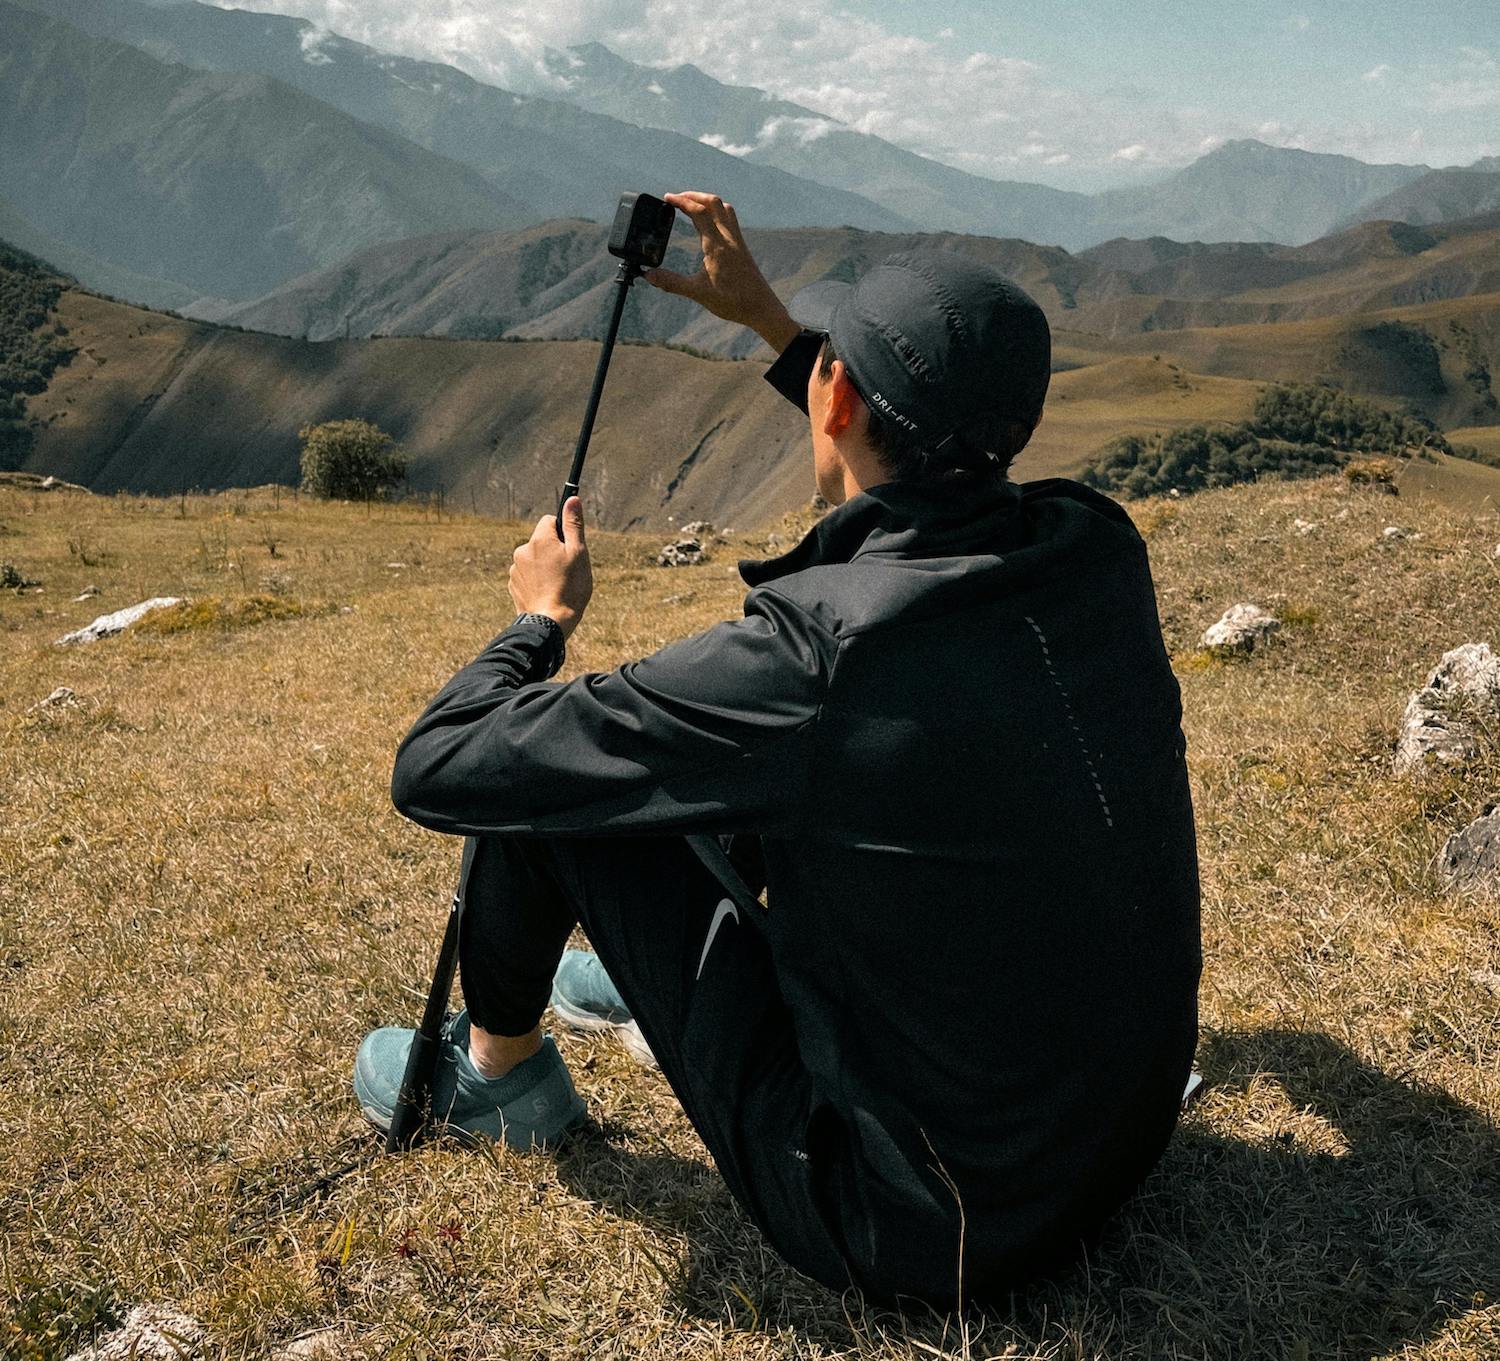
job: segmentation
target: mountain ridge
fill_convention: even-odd
[[[834,192],[771,167],[751,166],[691,138],[637,127],[554,100],[521,95],[476,80],[453,67],[386,54],[317,28],[305,19],[191,3],[157,6],[130,0],[13,0],[36,14],[60,16],[72,26],[196,70],[220,74],[267,75],[340,114],[462,166],[521,207],[523,222],[563,216],[602,215],[622,192],[659,179],[720,183],[754,214],[771,222],[853,223],[870,227],[901,228],[904,218],[854,195]]]
[[[854,278],[893,250],[940,248],[971,254],[1008,274],[1035,296],[1055,327],[1114,342],[1186,329],[1355,318],[1365,312],[1500,291],[1500,216],[1422,228],[1394,222],[1366,223],[1298,248],[1265,243],[1178,243],[1162,238],[1110,241],[1077,254],[1025,241],[947,233],[890,235],[842,229],[746,229],[747,239],[771,285],[788,301],[809,284],[828,278]],[[459,232],[382,245],[214,318],[275,333],[324,339],[345,334],[434,334],[468,337],[562,338],[600,335],[613,273],[601,226],[580,220],[532,226],[516,233]],[[726,357],[765,354],[755,337],[643,283],[634,289],[621,332],[628,337],[687,345]],[[675,245],[669,264],[687,270],[695,256],[684,240]]]
[[[112,266],[206,294],[255,295],[290,274],[333,261],[360,244],[451,226],[517,226],[523,218],[519,203],[466,167],[331,108],[264,75],[207,73],[156,60],[132,46],[91,37],[67,24],[0,0],[0,170],[8,200],[36,229]]]
[[[642,67],[596,42],[547,53],[547,62],[567,99],[515,94],[446,65],[382,53],[296,18],[192,3],[150,5],[137,0],[20,0],[38,12],[65,13],[69,20],[198,67],[264,71],[363,120],[370,121],[477,169],[533,209],[531,218],[593,217],[624,188],[708,185],[732,199],[746,216],[767,225],[853,225],[875,230],[934,229],[1053,242],[1075,251],[1115,236],[1167,235],[1184,240],[1270,239],[1299,245],[1362,215],[1367,202],[1431,172],[1427,166],[1369,166],[1350,157],[1272,147],[1249,138],[1230,142],[1148,186],[1085,194],[1033,183],[974,175],[848,127],[820,112],[753,87],[725,84],[693,65]]]

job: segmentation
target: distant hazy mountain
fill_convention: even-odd
[[[921,229],[971,232],[991,236],[1014,236],[1075,247],[1094,239],[1091,200],[1085,195],[1026,182],[1000,181],[965,173],[871,135],[857,132],[831,118],[756,88],[725,85],[691,64],[663,70],[629,62],[596,42],[548,53],[550,70],[565,86],[568,99],[585,108],[649,126],[670,129],[730,150],[747,162],[768,165],[877,201]]]
[[[1363,204],[1428,171],[1426,166],[1374,166],[1346,157],[1277,148],[1255,141],[1231,142],[1156,184],[1089,196],[1023,182],[997,181],[952,169],[758,89],[722,84],[693,65],[657,69],[629,62],[596,42],[549,54],[549,66],[571,100],[585,108],[711,140],[751,161],[771,164],[883,203],[927,230],[956,230],[1058,243],[1073,250],[1116,236],[1165,236],[1184,241],[1267,241],[1297,245],[1318,238],[1351,217]]]
[[[1365,206],[1358,213],[1359,220],[1392,220],[1415,224],[1430,224],[1456,221],[1500,209],[1500,158],[1489,158],[1468,169],[1443,169],[1426,174]]]
[[[387,54],[320,29],[303,19],[190,3],[143,4],[136,0],[21,0],[89,31],[139,46],[153,55],[200,69],[269,75],[351,115],[474,168],[519,204],[528,222],[567,216],[608,217],[621,191],[707,185],[731,198],[750,220],[770,225],[843,224],[894,230],[907,225],[906,217],[851,194],[836,192],[768,166],[747,163],[688,136],[618,121],[559,100],[525,97],[475,80],[454,67]]]
[[[1432,221],[1488,206],[1486,169],[1437,173],[1442,194],[1416,188],[1432,178],[1425,166],[1371,166],[1352,159],[1234,141],[1150,187],[1087,195],[966,174],[752,88],[727,85],[688,65],[665,71],[627,62],[595,43],[550,57],[568,99],[528,98],[473,80],[452,67],[383,54],[297,19],[176,0],[0,0],[0,171],[5,195],[34,228],[71,252],[67,264],[89,285],[160,304],[205,294],[195,310],[208,316],[371,246],[464,227],[515,227],[558,218],[604,219],[621,189],[702,185],[732,196],[746,222],[758,227],[843,225],[902,234],[915,229],[1062,243],[1072,250],[1121,237],[1264,244],[1238,253],[1221,244],[1173,267],[1198,301],[1223,295],[1247,263],[1270,258],[1272,242],[1307,243],[1408,188],[1416,197],[1395,215]],[[511,296],[477,307],[456,301],[445,314],[541,325],[540,317],[510,315]],[[1110,328],[1187,323],[1134,302],[1105,322]],[[1092,303],[1144,295],[1127,271],[1092,281]],[[557,309],[548,325],[588,330],[587,301],[577,317]],[[1264,268],[1273,286],[1293,267]]]
[[[1266,241],[1297,245],[1319,238],[1374,200],[1427,172],[1427,166],[1370,165],[1348,157],[1273,147],[1255,140],[1231,141],[1156,185],[1108,192],[1096,197],[1097,222],[1109,224],[1111,236],[1165,236],[1184,241]]]
[[[355,246],[457,226],[517,225],[526,219],[521,205],[475,172],[261,75],[205,74],[167,63],[0,0],[0,181],[11,204],[38,229],[117,268],[224,296],[254,296],[293,274],[339,259]]]
[[[87,286],[100,292],[139,301],[153,307],[176,308],[187,305],[199,296],[195,291],[171,282],[138,274],[108,264],[40,230],[9,204],[0,199],[0,238],[41,259],[63,272],[86,282]]]

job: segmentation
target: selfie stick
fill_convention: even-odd
[[[469,874],[476,844],[472,837],[465,839],[459,882],[452,900],[445,931],[421,1023],[414,1036],[397,1101],[385,1141],[386,1152],[397,1152],[410,1148],[424,1137],[431,1117],[432,1090],[443,1026],[457,963],[460,929]],[[639,263],[623,259],[615,281],[617,290],[568,478],[558,502],[557,536],[563,539],[562,508],[568,497],[578,494],[579,482],[630,285],[642,273]]]
[[[581,476],[595,420],[630,286],[641,273],[640,265],[631,260],[622,260],[615,281],[617,289],[610,318],[596,367],[592,388],[574,454],[570,473],[558,501],[556,530],[559,541],[564,538],[562,519],[563,506],[570,497],[578,494]]]

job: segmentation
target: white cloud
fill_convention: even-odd
[[[708,133],[700,136],[698,140],[703,143],[716,149],[737,157],[746,156],[757,148],[752,144],[734,144],[724,137],[715,133]]]
[[[1368,82],[1377,82],[1383,80],[1393,69],[1389,64],[1381,63],[1363,74],[1361,79]]]
[[[1447,71],[1429,81],[1427,87],[1429,109],[1439,113],[1469,111],[1500,106],[1500,62],[1490,51],[1470,46],[1459,48],[1459,60]]]
[[[329,30],[314,26],[303,31],[300,40],[300,46],[304,62],[315,66],[333,64],[333,58],[322,49],[322,45],[335,36]]]
[[[1311,18],[1303,13],[1288,17],[1287,24],[1295,32],[1306,32],[1311,26]]]
[[[1395,158],[1412,119],[1398,130],[1356,127],[1349,121],[1314,126],[1295,121],[1260,124],[1109,89],[1074,88],[1067,66],[1048,67],[1017,51],[971,51],[958,37],[904,35],[848,6],[816,7],[803,0],[760,0],[753,6],[724,5],[722,0],[576,0],[564,5],[537,5],[534,0],[218,0],[307,18],[326,30],[405,55],[451,63],[473,76],[524,94],[565,95],[570,63],[557,63],[555,53],[573,44],[596,40],[636,63],[666,68],[690,61],[725,83],[754,86],[815,111],[818,117],[791,121],[756,135],[816,140],[838,122],[966,170],[1002,179],[1025,177],[1089,189],[1138,178],[1147,170],[1184,164],[1230,138],[1251,136],[1290,145]],[[1491,54],[1474,48],[1446,70],[1417,70],[1402,79],[1435,110],[1486,108],[1499,101],[1500,73]],[[738,142],[723,148],[741,156],[755,148]]]
[[[972,51],[955,37],[904,35],[851,9],[810,7],[802,0],[760,0],[755,6],[724,6],[721,0],[576,0],[568,5],[544,6],[529,0],[218,0],[273,12],[299,15],[360,42],[406,55],[451,63],[477,78],[526,94],[566,95],[566,64],[547,62],[547,52],[597,40],[630,60],[657,67],[693,63],[723,82],[754,86],[855,129],[982,174],[1012,178],[1022,167],[1067,166],[1070,181],[1090,166],[1122,168],[1110,157],[1123,136],[1179,149],[1186,160],[1203,129],[1180,130],[1172,113],[1147,114],[1153,125],[1136,127],[1143,113],[1103,94],[1080,94],[1023,53]],[[805,141],[826,134],[828,128],[810,122],[796,133]],[[1045,126],[1045,139],[1018,134],[1020,123]],[[1023,152],[1022,147],[1044,139],[1051,156]]]
[[[787,132],[801,145],[812,143],[827,135],[839,126],[835,121],[825,118],[782,115],[770,119],[761,127],[757,135],[757,146],[765,146]]]
[[[665,96],[665,91],[659,82],[653,81],[646,86],[647,91],[658,96]]]

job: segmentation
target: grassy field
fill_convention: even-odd
[[[1393,778],[1388,760],[1403,701],[1445,648],[1494,636],[1500,518],[1434,500],[1353,492],[1332,480],[1245,488],[1131,506],[1151,545],[1166,636],[1183,685],[1204,877],[1203,1096],[1153,1178],[1084,1270],[972,1318],[904,1317],[829,1294],[779,1264],[736,1210],[662,1081],[604,1040],[560,1040],[596,1124],[556,1157],[433,1146],[400,1160],[378,1157],[348,1088],[351,1054],[365,1029],[417,1015],[456,867],[456,845],[402,821],[386,797],[393,747],[430,694],[512,616],[503,571],[523,526],[416,510],[317,506],[262,492],[158,501],[0,490],[0,560],[42,588],[0,592],[0,1356],[60,1358],[136,1301],[170,1301],[205,1323],[215,1357],[262,1357],[318,1329],[335,1329],[338,1357],[524,1358],[1039,1357],[1049,1361],[1392,1357],[1492,1361],[1500,1348],[1500,908],[1444,895],[1431,867],[1442,841],[1496,796],[1500,753],[1424,785]],[[660,539],[596,535],[597,603],[569,649],[571,670],[607,667],[739,610],[733,560],[762,546],[742,537],[700,568],[663,571],[649,564]],[[1200,630],[1241,599],[1279,610],[1287,627],[1252,659],[1228,665],[1197,652]],[[61,650],[52,641],[101,613],[160,593],[193,597],[172,628]],[[1384,540],[1391,523],[1419,537]]]

